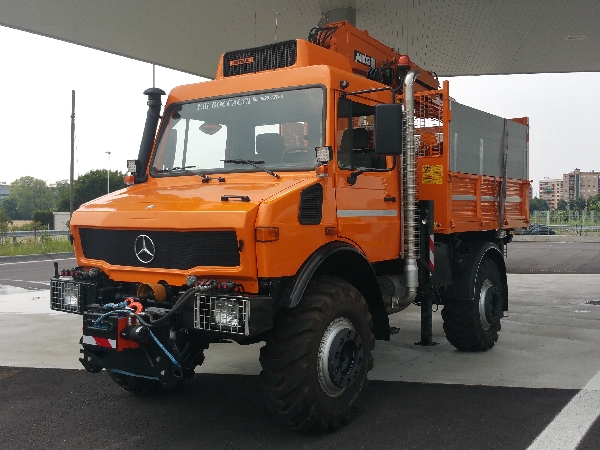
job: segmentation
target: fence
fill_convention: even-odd
[[[553,211],[534,211],[530,216],[531,224],[545,225],[549,227],[559,234],[597,235],[600,234],[600,211],[563,211],[555,210]]]
[[[0,233],[0,241],[3,242],[7,240],[11,241],[15,243],[21,240],[34,238],[36,241],[39,237],[42,243],[49,237],[53,239],[56,237],[69,236],[70,231],[66,230],[38,230],[36,231],[9,231],[5,233]]]

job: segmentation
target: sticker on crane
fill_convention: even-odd
[[[421,184],[443,184],[443,165],[422,165],[422,177]]]
[[[376,59],[373,57],[362,53],[356,50],[354,52],[354,61],[369,67],[374,68],[376,67]]]
[[[93,336],[83,335],[82,340],[83,344],[93,345],[105,348],[110,348],[115,349],[117,348],[116,341],[117,340],[98,337]]]

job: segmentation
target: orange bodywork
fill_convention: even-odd
[[[346,81],[349,86],[345,91],[360,91],[386,87],[379,83],[360,76],[343,54],[344,41],[339,36],[332,45],[337,46],[337,53],[301,40],[297,40],[298,56],[294,66],[264,72],[228,77],[223,77],[222,58],[215,80],[176,88],[168,95],[167,106],[172,103],[299,86],[323,86],[326,98],[325,122],[323,142],[334,149],[333,161],[312,171],[283,172],[276,178],[264,172],[225,173],[226,183],[203,183],[199,176],[148,177],[147,181],[100,198],[82,206],[72,217],[71,224],[78,264],[84,267],[98,267],[113,280],[146,283],[166,282],[171,285],[183,285],[188,275],[234,281],[244,286],[245,292],[258,293],[258,279],[294,276],[310,255],[327,243],[340,240],[356,247],[372,262],[396,259],[402,254],[402,226],[401,157],[387,157],[388,172],[363,172],[352,186],[347,180],[352,171],[336,165],[340,134],[337,123],[338,98],[344,93],[339,82]],[[435,200],[436,233],[450,233],[520,227],[528,223],[528,180],[508,180],[504,221],[499,227],[497,208],[501,180],[490,177],[450,172],[449,153],[430,136],[424,136],[417,163],[418,194],[420,199]],[[240,242],[240,265],[236,267],[201,266],[186,270],[115,266],[84,257],[79,231],[83,227],[131,230],[149,229],[164,231],[234,230]],[[297,216],[301,190],[317,183],[323,186],[322,219],[318,225],[301,225]],[[425,102],[427,96],[441,98],[443,104],[435,106],[441,115],[441,128],[434,130],[418,129],[418,133],[442,132],[447,143],[451,117],[447,82],[441,90],[419,92],[417,102]],[[391,102],[392,93],[388,90],[352,96],[353,100],[369,105]],[[222,201],[221,195],[248,195],[250,202]],[[434,179],[423,176],[425,166],[436,166]],[[424,73],[427,83],[434,83],[434,78]]]

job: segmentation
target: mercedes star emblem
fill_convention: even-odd
[[[139,235],[136,239],[134,247],[135,254],[138,260],[144,264],[148,264],[154,259],[155,253],[155,247],[154,243],[150,237],[146,235]]]

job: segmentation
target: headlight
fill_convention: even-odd
[[[75,308],[78,306],[78,300],[79,290],[78,288],[79,286],[72,283],[66,283],[64,292],[62,294],[63,300],[64,307]]]
[[[195,323],[194,325],[196,329],[218,331],[246,335],[248,334],[247,326],[248,310],[248,299],[241,297],[221,297],[202,295],[198,294],[196,297],[195,308]]]
[[[214,305],[212,309],[212,313],[211,322],[219,326],[234,327],[239,327],[241,322],[240,313],[240,306],[237,300],[227,299],[218,299],[220,298],[214,300]]]
[[[81,284],[60,279],[53,279],[51,282],[51,303],[50,305],[51,309],[62,311],[80,313],[80,302],[81,294],[80,290]]]

